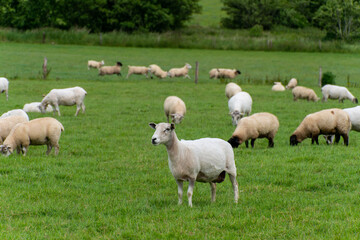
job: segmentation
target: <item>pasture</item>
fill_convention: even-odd
[[[345,86],[347,74],[354,83],[360,76],[360,60],[356,54],[257,52],[172,49],[124,48],[0,43],[0,75],[8,78],[10,82],[8,103],[0,93],[0,112],[22,107],[26,102],[41,101],[42,95],[54,88],[81,86],[89,93],[85,99],[86,113],[74,118],[75,107],[60,107],[62,116],[54,116],[65,126],[60,141],[60,152],[57,157],[45,155],[46,146],[31,146],[26,157],[14,154],[7,158],[0,156],[0,239],[214,239],[228,238],[243,239],[292,239],[296,238],[317,239],[346,239],[359,237],[360,211],[359,189],[360,185],[360,168],[359,157],[360,133],[350,132],[349,147],[344,147],[342,138],[339,145],[327,146],[324,139],[319,138],[320,145],[311,145],[310,138],[294,148],[289,146],[289,137],[307,114],[327,108],[337,107],[342,108],[356,106],[348,100],[342,104],[335,101],[323,102],[292,101],[291,92],[271,92],[271,85],[260,84],[266,79],[298,77],[299,84],[311,87],[321,97],[320,88],[316,86],[319,66],[335,74],[337,84]],[[234,150],[240,194],[239,203],[233,204],[233,194],[229,178],[217,186],[217,199],[215,203],[210,202],[210,184],[195,183],[192,208],[188,208],[185,195],[183,205],[177,206],[177,186],[168,167],[167,154],[164,146],[152,146],[151,139],[153,132],[148,123],[166,121],[163,111],[163,100],[170,95],[176,95],[182,98],[187,106],[187,113],[182,123],[175,130],[180,139],[195,139],[205,137],[216,137],[228,140],[234,131],[228,111],[226,98],[224,92],[225,84],[207,78],[208,69],[221,66],[239,68],[242,73],[236,81],[253,97],[253,113],[265,111],[273,113],[279,118],[280,124],[273,149],[267,149],[267,140],[260,139],[255,142],[255,149],[246,149],[244,145]],[[195,67],[195,60],[200,62],[200,77],[198,85],[187,79],[147,79],[142,76],[132,76],[126,81],[127,65],[146,65],[156,63],[166,69],[183,66],[186,61]],[[114,76],[99,77],[96,70],[87,70],[86,64],[88,59],[105,60],[105,65],[111,65],[119,59],[124,65],[122,77]],[[47,80],[38,79],[44,55],[47,59],[51,72]],[[360,88],[351,87],[349,91],[360,98]],[[33,118],[53,115],[32,113],[28,117]],[[257,84],[247,84],[247,75],[252,77]]]

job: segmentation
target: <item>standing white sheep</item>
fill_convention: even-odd
[[[246,115],[247,116],[249,116],[251,112],[252,106],[252,99],[250,95],[246,92],[243,91],[236,94],[228,100],[229,113],[231,116],[233,125],[237,125],[239,120]]]
[[[149,73],[151,78],[153,78],[152,75],[156,75],[155,76],[161,79],[166,78],[168,76],[168,72],[167,71],[163,71],[159,66],[155,64],[151,64],[150,66],[149,64]]]
[[[148,78],[149,68],[150,67],[140,66],[132,66],[128,65],[128,73],[126,78],[127,80],[129,76],[133,74],[141,75],[145,75],[146,77],[147,78]]]
[[[188,75],[189,69],[191,69],[192,68],[190,64],[186,63],[184,67],[180,68],[173,68],[168,71],[168,76],[172,78],[173,77],[179,77],[184,76],[184,78],[189,78],[190,80],[190,76]]]
[[[41,102],[31,102],[33,103],[28,103],[24,104],[23,109],[26,112],[36,112],[40,113],[41,112],[40,107]],[[53,109],[51,105],[48,105],[46,109],[46,112],[53,112]]]
[[[228,99],[229,99],[236,94],[242,91],[241,87],[235,83],[231,82],[227,84],[225,90],[225,94]]]
[[[43,99],[40,105],[40,109],[42,113],[45,113],[45,110],[49,104],[50,105],[52,106],[54,110],[54,115],[57,110],[59,117],[61,114],[60,115],[59,105],[69,106],[72,106],[76,104],[77,108],[75,115],[76,116],[77,116],[81,107],[83,114],[85,111],[84,99],[87,93],[83,88],[79,87],[72,87],[74,88],[58,89],[52,89]]]
[[[316,102],[321,98],[318,98],[314,90],[309,88],[300,86],[297,86],[293,88],[292,92],[293,96],[293,100],[296,101],[298,100],[296,99],[307,99],[308,101],[312,101]]]
[[[181,122],[185,115],[186,111],[186,107],[184,102],[183,101],[183,100],[176,96],[170,96],[166,98],[164,102],[164,111],[167,118],[167,121],[170,122],[169,119],[170,121],[169,117],[171,117],[173,123],[179,124]]]
[[[358,104],[358,99],[353,96],[346,87],[339,86],[328,84],[324,86],[323,86],[321,90],[323,96],[322,101],[327,101],[327,99],[339,99],[339,102],[343,102],[344,99],[348,99],[354,103]]]
[[[115,66],[103,66],[100,68],[99,69],[99,74],[100,76],[107,75],[111,75],[115,74],[120,75],[122,74],[120,73],[122,64],[121,62],[117,62]]]
[[[293,78],[292,78],[289,82],[286,87],[286,89],[291,89],[297,86],[297,79]]]
[[[105,64],[104,61],[104,60],[98,62],[98,61],[93,60],[89,60],[88,63],[88,70],[90,70],[90,68],[95,68],[99,69],[101,67]]]
[[[14,110],[10,110],[7,112],[3,113],[0,117],[0,119],[9,117],[10,116],[21,116],[28,120],[29,122],[29,118],[27,114],[24,110],[20,109],[12,109]]]
[[[233,187],[235,204],[237,203],[239,198],[238,189],[238,184],[236,178],[236,169],[233,150],[229,143],[221,139],[215,138],[205,138],[194,140],[179,140],[176,135],[175,130],[175,125],[168,123],[150,123],[149,126],[156,130],[152,137],[152,144],[154,145],[165,144],[168,154],[168,161],[170,170],[175,179],[178,186],[178,203],[182,205],[183,187],[183,181],[189,181],[189,184],[187,193],[189,206],[192,207],[192,198],[195,181],[204,182],[209,182],[211,187],[211,200],[215,202],[216,192],[216,183],[220,183],[224,181],[227,172]]]
[[[5,92],[6,96],[6,100],[8,101],[8,91],[9,83],[8,79],[4,78],[5,77],[0,77],[0,93],[1,93]]]
[[[285,87],[283,86],[281,82],[274,82],[274,85],[272,87],[272,91],[285,91]]]

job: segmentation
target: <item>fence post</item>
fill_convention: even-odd
[[[322,69],[320,65],[319,73],[319,77],[318,84],[320,88],[322,85]]]
[[[196,61],[195,74],[195,84],[199,83],[198,82],[199,67],[199,65],[198,61]]]
[[[48,58],[44,57],[43,70],[43,79],[46,79],[47,75],[47,59]]]
[[[102,36],[102,32],[100,32],[99,41],[100,45],[102,45],[103,41]]]

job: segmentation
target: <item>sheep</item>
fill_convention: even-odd
[[[210,70],[209,73],[209,78],[212,79],[214,78],[217,79],[219,74],[219,69],[215,68],[214,68]]]
[[[140,66],[132,66],[128,65],[128,73],[126,78],[127,80],[129,76],[133,74],[144,75],[145,75],[147,79],[148,78],[149,68],[150,67]]]
[[[27,114],[24,110],[20,109],[15,109],[11,110],[5,113],[0,116],[0,119],[5,118],[12,116],[21,116],[28,120],[29,122],[29,118]]]
[[[19,123],[28,122],[29,120],[22,116],[8,116],[10,117],[2,118],[0,120],[0,144],[4,143],[3,142],[9,134],[11,130],[15,125]]]
[[[243,91],[242,90],[240,86],[235,83],[231,82],[227,84],[225,90],[225,94],[228,99],[229,99],[233,96],[239,92]]]
[[[205,138],[194,140],[179,140],[176,135],[175,130],[175,124],[171,123],[161,123],[157,124],[153,123],[149,123],[149,126],[155,130],[151,140],[153,145],[165,144],[168,154],[168,161],[170,170],[175,179],[178,186],[178,204],[182,204],[183,186],[183,181],[189,181],[189,185],[187,193],[189,206],[192,207],[192,198],[195,181],[204,182],[209,182],[211,187],[211,199],[214,203],[216,194],[216,184],[224,181],[226,173],[228,173],[234,192],[234,200],[236,204],[239,198],[238,185],[236,178],[236,169],[233,150],[227,142],[218,138]]]
[[[233,79],[238,75],[242,73],[239,70],[235,69],[230,69],[218,68],[214,68],[216,69],[211,69],[209,73],[211,79],[212,78],[229,79]]]
[[[297,79],[293,78],[292,78],[289,82],[286,87],[286,89],[291,89],[297,86]]]
[[[52,89],[43,99],[39,107],[41,112],[44,113],[48,105],[51,105],[53,108],[53,113],[58,112],[58,116],[61,116],[59,108],[59,105],[70,106],[72,106],[76,104],[77,108],[75,115],[76,116],[77,116],[81,108],[83,113],[85,113],[85,110],[84,99],[87,94],[87,93],[83,88],[79,87],[72,87],[74,88],[58,89]]]
[[[6,96],[6,100],[8,101],[8,91],[9,83],[8,79],[4,78],[5,77],[0,77],[0,93],[1,93],[5,92]]]
[[[264,112],[260,112],[262,113],[257,113],[250,116],[242,118],[239,122],[232,136],[228,141],[233,148],[237,148],[239,145],[245,141],[246,148],[248,148],[248,140],[251,139],[251,145],[253,149],[254,143],[257,138],[266,138],[269,140],[268,147],[274,147],[274,138],[277,132],[279,127],[279,123],[278,118],[274,115],[270,113]]]
[[[229,112],[232,118],[232,123],[233,125],[237,125],[239,120],[246,115],[247,117],[251,113],[252,105],[252,99],[249,93],[243,91],[236,94],[228,100],[228,104]]]
[[[310,100],[316,102],[321,98],[318,98],[314,90],[306,87],[301,86],[297,86],[293,88],[292,92],[293,96],[293,100],[296,101],[298,100],[296,99],[307,99],[309,102]]]
[[[281,82],[274,82],[274,85],[272,87],[272,91],[285,91],[285,87],[283,86]]]
[[[159,66],[155,64],[151,64],[150,66],[149,64],[149,69],[148,71],[151,77],[152,78],[153,78],[152,75],[154,75],[159,78],[161,79],[165,78],[169,75],[167,71],[163,71]]]
[[[31,102],[33,103],[28,103],[24,104],[23,109],[26,112],[37,112],[41,113],[41,111],[39,105],[40,107],[41,102]],[[46,109],[46,112],[53,112],[53,109],[51,105],[48,105]]]
[[[184,76],[184,78],[189,78],[190,80],[190,76],[188,74],[190,68],[191,70],[192,66],[190,64],[186,63],[184,67],[180,68],[173,68],[168,71],[168,76],[172,78],[173,77],[179,77]]]
[[[121,72],[120,74],[122,64],[121,62],[117,62],[115,66],[103,66],[100,68],[99,69],[99,75],[101,76],[105,75],[109,75],[116,74],[121,76]]]
[[[101,67],[105,64],[103,59],[101,62],[100,60],[100,62],[92,60],[89,60],[88,63],[88,70],[90,70],[90,68],[95,68],[99,69]]]
[[[28,122],[23,123],[19,123],[12,129],[2,145],[0,146],[0,150],[3,155],[8,156],[16,149],[19,155],[21,151],[25,157],[28,150],[29,145],[47,145],[47,149],[46,153],[48,156],[54,146],[55,150],[55,155],[58,155],[59,149],[59,141],[61,134],[64,129],[63,125],[57,120],[53,118],[49,117],[45,117],[32,120]]]
[[[297,128],[290,137],[290,145],[294,146],[301,142],[307,138],[312,138],[312,145],[315,141],[318,145],[318,137],[320,134],[331,135],[335,134],[336,136],[335,142],[338,143],[340,139],[340,136],[342,136],[344,140],[344,144],[348,147],[348,135],[351,128],[351,123],[349,115],[343,110],[336,108],[332,108],[313,113],[306,116]]]
[[[183,100],[176,96],[170,96],[166,98],[164,102],[164,111],[167,118],[167,121],[170,122],[169,119],[170,115],[173,122],[177,124],[181,123],[181,122],[185,115],[186,111],[186,107],[184,102],[183,101]]]
[[[328,98],[331,99],[339,99],[339,102],[343,102],[344,99],[348,99],[357,104],[358,103],[358,99],[353,96],[346,87],[339,86],[328,84],[324,86],[321,89],[323,97],[322,99],[323,103],[324,101],[326,102]]]

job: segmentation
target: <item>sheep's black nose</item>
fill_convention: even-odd
[[[152,144],[156,144],[156,138],[152,138]]]

